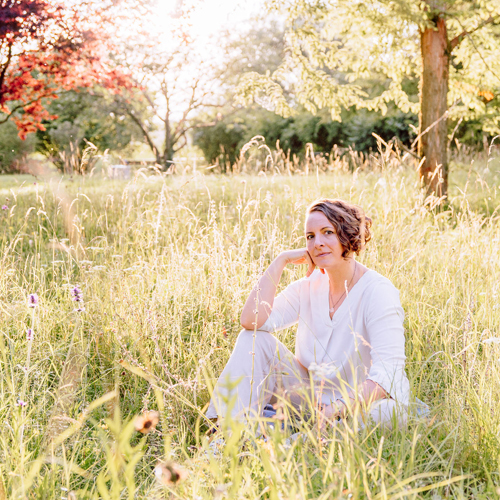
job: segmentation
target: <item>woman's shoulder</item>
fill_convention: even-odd
[[[399,291],[391,280],[374,270],[368,269],[368,270],[363,277],[365,279],[365,291],[364,295],[368,297],[383,300],[389,296],[396,297],[399,299]]]
[[[371,270],[367,282],[362,298],[363,309],[363,315],[367,324],[383,317],[387,319],[386,315],[396,313],[401,322],[404,318],[404,311],[401,305],[399,291],[394,285],[391,280],[375,271]]]

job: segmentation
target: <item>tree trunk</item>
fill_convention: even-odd
[[[162,169],[166,173],[169,169],[173,170],[174,166],[173,161],[174,153],[173,149],[166,149],[163,154],[161,163]]]
[[[419,133],[421,134],[418,145],[419,156],[425,159],[420,169],[420,177],[423,183],[428,189],[428,194],[432,193],[439,197],[446,196],[448,184],[447,133],[447,99],[449,75],[449,52],[446,22],[442,17],[435,17],[433,26],[421,31],[421,49],[423,70],[420,85],[420,100]]]

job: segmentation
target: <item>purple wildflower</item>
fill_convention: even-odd
[[[29,295],[28,304],[30,308],[34,308],[38,306],[39,300],[38,295],[35,293]]]
[[[83,299],[83,294],[81,290],[78,286],[77,286],[72,289],[71,294],[73,298],[72,300],[78,302],[82,301]]]
[[[81,289],[77,286],[75,286],[71,291],[72,300],[76,302],[78,307],[73,311],[77,312],[84,312],[85,308],[83,302],[83,293]]]
[[[19,398],[17,400],[17,406],[21,407],[25,407],[27,406],[27,402],[24,401]]]
[[[8,206],[7,205],[3,205],[2,208],[2,210],[8,210]]]
[[[27,340],[30,341],[33,339],[33,330],[30,328],[28,328],[27,331]]]

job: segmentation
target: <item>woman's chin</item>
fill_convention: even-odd
[[[327,259],[322,260],[318,259],[318,261],[316,264],[317,267],[324,270],[325,271],[333,271],[337,269],[338,269],[339,263],[337,262],[333,262],[329,261],[328,263]]]

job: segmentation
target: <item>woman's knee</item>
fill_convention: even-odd
[[[375,402],[370,408],[369,413],[375,424],[378,424],[386,428],[393,429],[404,426],[407,420],[407,409],[405,405],[402,405],[391,399],[383,399]]]
[[[269,332],[260,330],[255,331],[253,330],[248,330],[244,329],[239,334],[236,342],[235,349],[243,349],[252,352],[262,349],[267,349],[270,345],[275,344],[275,339]]]

